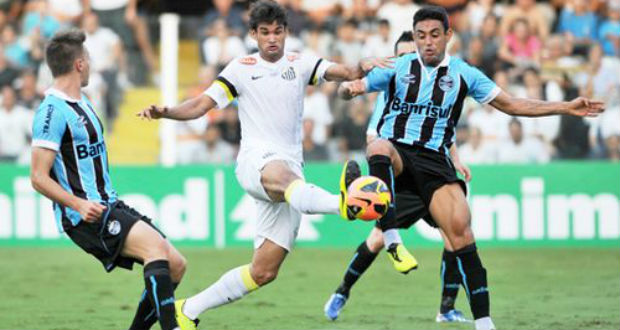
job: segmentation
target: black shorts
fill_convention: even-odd
[[[164,237],[165,237],[152,223],[149,218],[141,214],[121,201],[117,201],[108,205],[103,217],[100,221],[92,223],[84,221],[79,222],[75,227],[67,218],[62,220],[63,228],[72,241],[86,252],[91,254],[101,262],[107,272],[111,272],[116,266],[131,270],[135,262],[142,264],[142,262],[136,259],[120,255],[128,234],[133,225],[139,221],[143,221],[147,223]]]
[[[425,221],[430,226],[434,228],[438,228],[438,226],[430,214],[430,213],[420,197],[409,191],[396,193],[396,217],[394,223],[385,229],[407,229],[416,223],[421,219]],[[374,226],[381,229],[378,220]]]
[[[404,144],[392,141],[392,143],[402,159],[403,165],[403,172],[395,178],[395,184],[396,196],[401,192],[409,192],[420,197],[422,201],[428,208],[435,191],[446,184],[458,182],[466,195],[467,191],[465,182],[458,177],[454,166],[450,158],[445,154],[432,150],[421,147]]]

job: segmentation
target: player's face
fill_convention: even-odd
[[[448,29],[446,32],[442,24],[439,20],[424,20],[416,24],[414,28],[414,37],[418,52],[426,65],[436,66],[442,61],[445,56],[446,46],[452,35],[452,30]]]
[[[271,61],[279,60],[283,56],[285,39],[287,32],[285,27],[274,21],[270,24],[262,23],[258,25],[257,29],[251,31],[252,36],[257,40],[259,50],[261,57]]]

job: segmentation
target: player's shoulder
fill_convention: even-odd
[[[64,102],[54,95],[46,95],[46,96],[36,109],[34,115],[34,124],[41,122],[49,123],[52,119],[57,120],[64,119],[65,117],[64,113],[65,109]]]

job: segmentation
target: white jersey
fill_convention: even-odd
[[[230,62],[213,83],[204,93],[209,96],[217,103],[218,108],[223,109],[237,97],[241,130],[241,150],[254,147],[268,145],[287,151],[301,162],[302,120],[305,89],[308,84],[316,85],[323,80],[325,72],[333,63],[308,54],[286,53],[281,59],[274,63],[263,60],[257,53],[248,56],[237,58]]]

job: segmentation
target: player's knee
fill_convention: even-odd
[[[256,270],[253,269],[252,273],[252,277],[258,286],[263,286],[275,280],[278,274],[277,270],[258,269]]]
[[[162,238],[158,238],[149,243],[149,248],[145,257],[145,259],[152,260],[169,260],[169,246],[167,242]]]
[[[186,259],[179,253],[171,253],[169,258],[171,277],[174,282],[180,282],[180,281],[185,273],[187,265]]]
[[[384,245],[382,233],[378,230],[373,230],[366,241],[367,246],[370,251],[374,253],[377,253],[383,249]]]
[[[386,140],[381,139],[377,139],[373,141],[367,146],[367,157],[370,157],[376,155],[382,155],[389,156],[391,152],[391,143]]]

